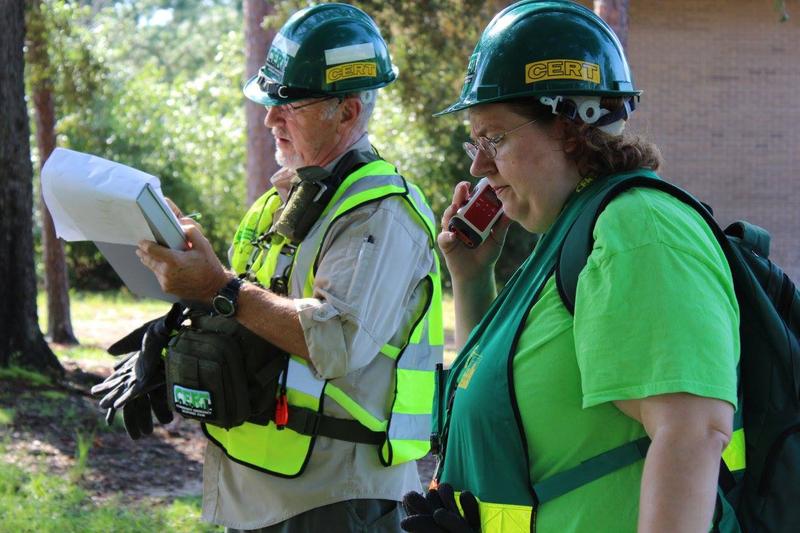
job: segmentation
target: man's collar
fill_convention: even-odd
[[[323,167],[330,172],[342,158],[347,153],[353,150],[364,151],[371,151],[371,144],[367,132],[364,132],[361,137],[349,146],[332,161]]]

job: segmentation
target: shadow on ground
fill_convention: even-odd
[[[87,368],[73,362],[65,362],[66,378],[63,383],[55,385],[35,383],[22,379],[3,379],[0,383],[0,408],[12,415],[10,424],[0,425],[0,460],[17,465],[29,471],[44,472],[76,480],[97,502],[117,493],[123,501],[136,501],[149,497],[173,497],[199,494],[201,490],[202,455],[205,443],[199,427],[177,419],[169,425],[156,427],[153,434],[134,442],[125,433],[119,412],[115,425],[106,426],[103,413],[97,406],[96,400],[88,396],[88,389],[109,373],[108,367]],[[85,443],[85,468],[81,469],[78,450],[80,441]]]
[[[186,421],[177,416],[173,422],[164,426],[156,425],[153,434],[134,441],[129,438],[122,425],[120,412],[111,428],[105,425],[104,414],[97,406],[97,400],[88,395],[89,388],[109,374],[110,368],[99,363],[65,361],[66,377],[63,383],[55,385],[39,384],[23,379],[0,379],[0,409],[12,415],[10,424],[0,423],[0,460],[34,472],[43,472],[75,480],[97,503],[118,496],[122,502],[137,502],[153,498],[170,500],[175,497],[200,494],[202,490],[202,459],[206,440],[197,424]],[[422,486],[426,488],[433,474],[435,460],[429,455],[417,462]],[[81,440],[88,445],[85,468],[81,469],[78,450]]]

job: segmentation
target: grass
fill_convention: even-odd
[[[61,360],[108,361],[114,360],[104,351],[108,345],[143,323],[166,312],[169,304],[158,300],[139,299],[126,292],[94,293],[71,291],[70,301],[73,329],[81,345],[73,346],[51,345],[54,351]],[[452,336],[455,323],[452,296],[446,291],[443,296],[443,321],[446,334]],[[39,293],[37,302],[39,311],[39,321],[42,332],[47,330],[47,310],[45,293]],[[451,347],[445,350],[445,361],[452,361],[455,354]]]
[[[143,323],[167,312],[169,304],[158,300],[136,298],[126,291],[95,293],[70,291],[70,308],[73,330],[80,343],[78,346],[50,345],[61,360],[112,361],[105,351],[106,347]],[[40,327],[44,333],[47,329],[47,309],[45,293],[40,292],[37,299]]]
[[[14,407],[6,406],[0,407],[0,532],[32,532],[55,533],[168,531],[173,532],[220,532],[221,528],[200,521],[201,500],[200,496],[178,498],[171,501],[149,498],[137,503],[122,501],[119,494],[111,493],[108,499],[98,503],[80,486],[87,469],[96,431],[108,431],[104,424],[97,425],[96,414],[90,412],[90,418],[72,402],[68,394],[54,390],[36,390],[36,386],[48,386],[51,382],[44,376],[15,367],[0,370],[0,391],[4,388],[4,381],[23,381],[32,388],[16,395]],[[75,428],[75,463],[64,475],[48,473],[44,464],[25,469],[10,463],[6,452],[12,437],[8,430],[18,415],[23,422],[30,412],[39,417],[57,419],[66,427]]]
[[[94,503],[75,482],[60,477],[43,474],[32,474],[6,462],[0,462],[0,514],[3,518],[0,527],[2,531],[49,533],[118,532],[166,531],[175,532],[216,532],[222,529],[200,521],[200,497],[179,498],[167,505],[155,505],[144,503],[134,506],[124,506],[115,497],[103,503]]]
[[[47,376],[16,366],[11,366],[9,367],[0,367],[0,381],[5,380],[16,380],[25,381],[33,385],[44,386],[52,385],[52,380]]]
[[[0,407],[0,427],[7,426],[13,422],[15,414],[15,410],[12,408],[6,408]]]

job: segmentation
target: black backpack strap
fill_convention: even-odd
[[[314,437],[319,435],[334,439],[365,444],[382,445],[385,439],[385,433],[372,431],[356,420],[342,419],[322,414],[310,409],[289,405],[288,410],[288,422],[285,426],[301,434]]]
[[[593,232],[597,219],[610,202],[619,195],[633,188],[652,188],[668,193],[694,208],[711,227],[724,249],[727,242],[722,231],[705,205],[684,190],[663,180],[642,176],[635,176],[616,182],[597,192],[595,197],[586,206],[566,235],[560,251],[556,271],[556,283],[559,294],[565,306],[572,315],[574,312],[578,276],[585,266],[593,247]]]

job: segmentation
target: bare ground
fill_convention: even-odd
[[[124,503],[165,500],[184,495],[200,495],[202,487],[202,462],[205,439],[198,425],[176,416],[174,421],[164,427],[156,423],[153,434],[134,441],[128,437],[119,419],[112,427],[106,427],[103,411],[98,408],[96,400],[87,395],[89,388],[109,374],[110,367],[99,362],[65,361],[66,379],[59,385],[33,385],[26,381],[3,380],[0,384],[0,408],[15,411],[12,425],[0,425],[0,460],[20,466],[29,471],[46,472],[77,481],[94,501],[100,502],[112,497],[118,498]],[[76,445],[80,439],[91,442],[85,467],[78,476]],[[418,463],[422,484],[426,487],[431,477],[434,465],[432,457],[428,456]]]

